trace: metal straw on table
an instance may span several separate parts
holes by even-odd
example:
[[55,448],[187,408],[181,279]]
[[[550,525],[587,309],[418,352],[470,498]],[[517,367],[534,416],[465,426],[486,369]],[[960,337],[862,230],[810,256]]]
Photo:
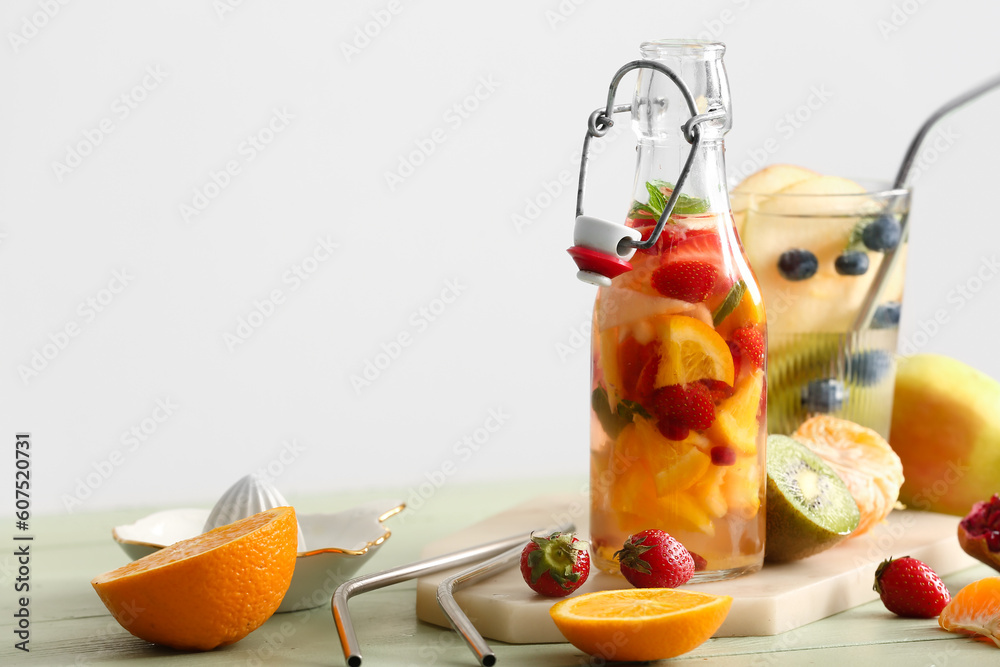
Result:
[[[332,612],[342,646],[345,659],[349,667],[360,667],[362,660],[359,643],[349,613],[348,602],[353,596],[405,581],[418,576],[473,563],[505,551],[521,550],[530,537],[531,532],[523,532],[502,539],[379,572],[354,578],[340,585],[334,593],[331,604]],[[563,524],[553,530],[573,530],[572,524]],[[449,617],[454,627],[455,620]]]
[[454,630],[460,634],[483,667],[492,667],[496,662],[496,656],[454,598],[454,591],[459,587],[493,573],[514,565],[520,560],[523,544],[510,549],[479,565],[474,566],[447,578],[439,584],[436,596],[439,604],[449,620]]

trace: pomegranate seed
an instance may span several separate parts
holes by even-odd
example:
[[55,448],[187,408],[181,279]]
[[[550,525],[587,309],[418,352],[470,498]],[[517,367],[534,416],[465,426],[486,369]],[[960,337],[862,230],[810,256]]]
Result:
[[728,466],[733,465],[736,461],[736,454],[734,450],[727,446],[715,446],[710,450],[711,459],[713,464],[719,466]]

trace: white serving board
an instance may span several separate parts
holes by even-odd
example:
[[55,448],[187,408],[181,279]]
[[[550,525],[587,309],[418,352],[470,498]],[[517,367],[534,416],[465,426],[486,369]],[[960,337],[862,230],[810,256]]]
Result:
[[[955,536],[959,517],[915,511],[893,511],[886,522],[868,534],[847,541],[827,551],[801,561],[778,565],[766,564],[760,572],[728,581],[689,585],[682,588],[710,593],[731,595],[734,599],[731,612],[715,636],[759,636],[779,634],[878,598],[872,587],[876,566],[887,557],[911,556],[924,561],[942,577],[978,563],[962,551]],[[557,600],[536,595],[525,585],[516,566],[457,591],[455,598],[483,636],[508,643],[548,643],[565,641],[550,618],[549,609]],[[523,531],[538,529],[572,516],[582,538],[587,532],[586,502],[578,495],[541,497],[494,516],[425,547],[424,557],[439,555]],[[417,615],[424,621],[448,628],[448,622],[436,601],[437,584],[461,568],[419,578],[417,592]],[[630,587],[623,578],[595,571],[577,593]]]

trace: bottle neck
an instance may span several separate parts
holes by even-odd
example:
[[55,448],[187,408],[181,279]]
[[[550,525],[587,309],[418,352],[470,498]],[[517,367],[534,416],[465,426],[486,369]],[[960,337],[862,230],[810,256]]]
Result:
[[723,44],[686,40],[667,40],[644,43],[641,48],[643,57],[668,68],[682,81],[691,98],[682,94],[681,87],[661,72],[648,68],[640,68],[632,104],[632,126],[638,137],[638,151],[634,201],[645,202],[651,197],[647,183],[663,184],[668,195],[676,183],[692,147],[683,136],[682,127],[692,116],[692,103],[697,114],[713,110],[725,111],[724,117],[702,122],[699,127],[701,139],[694,155],[691,168],[683,185],[675,212],[681,215],[710,212],[729,214],[730,207],[725,169],[723,137],[731,126],[731,108],[728,82],[722,58],[725,50]]
[[[705,213],[729,213],[730,207],[726,177],[724,155],[724,144],[721,138],[701,142],[695,152],[691,168],[682,187],[683,198],[679,198],[675,213],[680,214]],[[678,136],[665,139],[639,138],[637,153],[636,178],[634,185],[633,201],[647,202],[650,196],[648,184],[660,185],[667,184],[671,190],[676,183],[692,146],[685,141],[678,131]]]

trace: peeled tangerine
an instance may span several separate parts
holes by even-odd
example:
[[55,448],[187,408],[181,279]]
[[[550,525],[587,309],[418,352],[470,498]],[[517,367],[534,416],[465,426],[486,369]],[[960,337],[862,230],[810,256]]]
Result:
[[901,459],[906,479],[900,494],[900,500],[911,508],[964,516],[974,504],[1000,491],[1000,383],[983,373],[957,360],[938,355],[923,354],[899,359],[897,370],[890,437],[890,443]]
[[969,584],[960,590],[942,611],[938,619],[940,626],[947,631],[973,635],[980,635],[1000,647],[1000,577],[988,577]]
[[902,463],[887,442],[875,431],[846,420],[826,415],[817,415],[803,422],[792,436],[805,444],[837,472],[850,491],[860,511],[860,519],[857,529],[851,534],[852,538],[865,533],[882,521],[895,507],[904,480]]

